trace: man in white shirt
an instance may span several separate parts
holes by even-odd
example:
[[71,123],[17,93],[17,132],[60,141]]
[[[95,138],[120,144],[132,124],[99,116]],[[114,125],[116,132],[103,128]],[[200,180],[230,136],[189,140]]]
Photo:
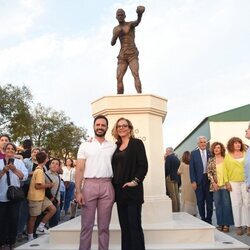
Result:
[[[106,140],[105,135],[108,129],[108,121],[105,116],[99,115],[94,120],[93,126],[95,134],[95,138],[91,141],[82,143],[79,149],[77,157],[76,176],[75,180],[76,186],[76,199],[79,204],[82,205],[82,225],[80,237],[80,243],[79,250],[91,250],[91,242],[92,234],[95,218],[95,213],[97,209],[98,238],[99,250],[108,250],[109,246],[109,226],[114,199],[114,192],[111,180],[113,176],[111,161],[114,152],[116,148],[115,144]],[[84,184],[82,187],[82,181]]]

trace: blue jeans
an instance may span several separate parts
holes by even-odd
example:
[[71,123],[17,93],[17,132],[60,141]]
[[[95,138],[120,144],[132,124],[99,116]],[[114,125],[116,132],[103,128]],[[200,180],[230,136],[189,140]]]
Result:
[[60,205],[55,205],[56,209],[56,212],[49,221],[49,224],[50,228],[51,228],[58,225],[58,224],[60,220]]
[[70,183],[69,187],[65,189],[65,195],[64,206],[64,210],[66,213],[69,209],[70,205],[70,203],[74,198],[75,183],[74,182],[70,182]]
[[234,225],[234,223],[232,211],[231,201],[229,192],[225,189],[220,189],[216,192],[214,192],[214,200],[216,211],[217,224],[221,226],[222,225]]
[[64,205],[65,195],[65,191],[60,191],[60,209],[61,211]]
[[28,200],[26,199],[20,202],[19,215],[18,226],[17,230],[18,234],[22,234],[24,231],[26,226],[27,226],[29,215],[29,211]]

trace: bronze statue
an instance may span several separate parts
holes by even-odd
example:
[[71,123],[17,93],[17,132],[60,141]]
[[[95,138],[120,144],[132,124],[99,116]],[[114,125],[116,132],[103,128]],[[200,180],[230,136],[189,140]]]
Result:
[[138,16],[137,21],[126,22],[125,19],[126,15],[124,9],[118,9],[116,13],[116,18],[120,24],[113,29],[113,36],[111,42],[112,47],[116,42],[118,37],[120,41],[121,47],[118,57],[117,76],[117,94],[123,94],[124,92],[123,78],[127,70],[128,65],[130,69],[134,78],[135,87],[138,94],[142,92],[141,82],[139,76],[139,67],[138,56],[139,52],[135,44],[135,27],[138,26],[141,21],[142,15],[145,10],[145,6],[138,6],[136,11]]

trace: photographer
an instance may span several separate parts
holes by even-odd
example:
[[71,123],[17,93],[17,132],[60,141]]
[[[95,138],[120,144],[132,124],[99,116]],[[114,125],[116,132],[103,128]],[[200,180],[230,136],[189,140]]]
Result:
[[6,249],[14,249],[14,245],[16,240],[19,213],[18,213],[20,202],[10,201],[7,197],[8,184],[7,179],[8,175],[10,180],[10,184],[17,187],[20,187],[20,180],[27,180],[28,172],[22,161],[18,159],[13,159],[16,151],[16,146],[12,143],[5,143],[3,150],[5,155],[4,159],[0,159],[0,191],[1,189],[0,196],[0,247],[2,248],[6,246]]

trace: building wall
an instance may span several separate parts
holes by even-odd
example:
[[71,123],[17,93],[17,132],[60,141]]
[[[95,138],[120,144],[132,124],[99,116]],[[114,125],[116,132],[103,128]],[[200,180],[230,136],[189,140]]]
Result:
[[239,122],[209,122],[211,137],[210,144],[211,144],[215,141],[217,141],[222,142],[226,147],[228,140],[232,137],[237,137],[241,138],[244,143],[248,145],[250,145],[250,141],[249,140],[245,138],[245,131],[248,126],[248,122],[245,122],[241,121]]
[[183,152],[187,151],[191,151],[197,148],[197,137],[202,136],[200,135],[206,136],[209,141],[210,139],[210,130],[208,121],[206,121],[196,130],[184,141],[178,146],[175,148],[175,152],[178,156],[179,158],[182,156]]
[[214,142],[217,141],[222,142],[226,147],[228,140],[232,137],[237,137],[241,138],[244,143],[250,146],[250,140],[246,139],[245,136],[245,131],[248,126],[249,122],[245,121],[233,122],[211,122],[206,121],[206,122],[199,127],[199,128],[177,147],[175,149],[176,154],[180,157],[182,156],[183,152],[187,150],[190,151],[194,150],[197,146],[197,137],[201,135],[202,135],[206,136],[209,142],[208,147]]

